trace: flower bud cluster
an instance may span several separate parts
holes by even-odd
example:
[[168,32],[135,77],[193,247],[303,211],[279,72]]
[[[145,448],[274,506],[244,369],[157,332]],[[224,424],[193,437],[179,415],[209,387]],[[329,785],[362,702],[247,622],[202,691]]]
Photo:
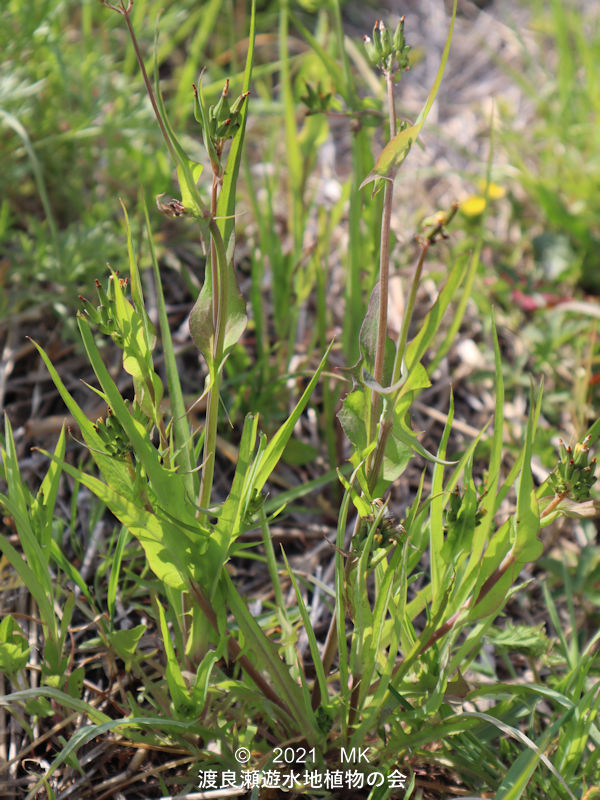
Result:
[[[108,280],[107,289],[105,290],[100,281],[96,279],[95,284],[99,302],[98,306],[94,307],[91,302],[81,296],[79,298],[84,304],[84,313],[91,323],[95,325],[99,331],[103,334],[111,337],[119,347],[123,345],[123,338],[119,327],[116,320],[117,317],[114,302],[113,275],[111,275]],[[122,288],[126,288],[128,283],[128,279],[117,278],[118,273],[114,273]]]
[[383,21],[376,20],[373,30],[372,37],[364,36],[363,39],[367,57],[372,65],[387,74],[394,74],[408,70],[410,66],[409,56],[410,46],[405,42],[404,29],[405,18],[402,16],[393,34],[389,30]]
[[300,100],[307,106],[309,114],[326,113],[329,109],[332,98],[332,92],[325,92],[320,81],[315,85],[305,82],[306,94],[301,96]]
[[132,450],[130,442],[121,424],[114,416],[109,407],[106,417],[101,417],[96,420],[94,427],[101,439],[108,454],[120,460],[124,459]]
[[[194,115],[197,122],[201,125],[203,134],[211,139],[213,143],[224,140],[231,139],[241,126],[241,111],[249,92],[241,93],[230,106],[229,99],[229,79],[227,79],[221,94],[216,104],[211,105],[207,108],[201,109],[200,104],[203,100],[195,84],[194,87]],[[208,131],[204,127],[206,119],[208,126]]]
[[368,535],[370,526],[372,526],[376,518],[378,518],[377,528],[374,533],[373,538],[374,547],[385,548],[392,544],[398,544],[406,535],[406,531],[404,527],[396,517],[386,507],[381,514],[381,510],[384,502],[380,499],[375,499],[372,504],[373,513],[365,516],[364,521],[365,525],[361,526],[359,534],[353,541],[352,548],[355,552],[361,552]]
[[[119,420],[115,416],[109,406],[105,417],[99,417],[94,424],[95,429],[101,439],[107,453],[111,456],[119,460],[124,460],[133,453],[133,448],[126,432]],[[148,420],[138,403],[134,399],[133,403],[126,399],[125,403],[128,407],[133,417],[146,426],[148,425]]]
[[481,502],[487,490],[479,491],[466,492],[457,486],[450,495],[448,504],[444,512],[445,531],[449,534],[460,525],[460,528],[474,530],[481,522],[486,513],[485,509],[481,507]]
[[596,482],[595,468],[596,458],[589,460],[589,444],[591,437],[587,436],[581,443],[576,443],[574,447],[566,446],[562,440],[559,441],[559,462],[549,477],[551,487],[556,495],[568,496],[572,500],[576,502],[583,502],[589,499],[591,486]]

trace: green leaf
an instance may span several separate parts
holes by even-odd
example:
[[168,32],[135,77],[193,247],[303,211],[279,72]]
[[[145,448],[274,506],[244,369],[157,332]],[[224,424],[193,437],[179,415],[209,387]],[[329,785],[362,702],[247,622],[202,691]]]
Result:
[[326,363],[333,344],[333,340],[325,352],[312,378],[292,412],[288,418],[274,435],[258,459],[256,476],[252,487],[256,492],[260,492],[274,469],[281,456],[297,422],[305,408]]
[[197,669],[196,678],[192,693],[193,700],[196,708],[201,710],[205,707],[211,674],[214,666],[219,661],[219,654],[213,650],[209,650],[203,658]]
[[114,620],[121,565],[124,551],[131,535],[126,527],[122,524],[119,534],[116,547],[114,551],[108,584],[107,593],[107,606],[109,618],[111,622]]
[[368,438],[366,424],[368,417],[368,410],[367,403],[369,402],[366,390],[361,388],[349,393],[344,399],[342,407],[337,415],[343,430],[353,447],[355,453],[362,453],[367,445]]
[[[50,551],[53,559],[60,568],[80,590],[86,598],[92,607],[95,607],[95,601],[86,583],[77,569],[67,558],[55,540],[51,540],[50,545]],[[58,467],[58,463],[53,462],[54,466]]]
[[65,681],[65,675],[69,659],[69,654],[63,649],[61,641],[48,639],[44,644],[42,668],[43,683],[58,689],[63,686]]
[[[178,163],[177,168],[177,175],[180,188],[181,197],[181,201],[186,211],[191,212],[194,216],[199,217],[202,213],[202,209],[198,206],[196,196],[190,190],[186,182],[186,175],[182,166]],[[194,185],[196,185],[204,169],[203,165],[188,159],[188,169],[191,175]]]
[[282,553],[287,571],[293,586],[304,628],[309,644],[311,654],[315,668],[320,694],[322,704],[327,702],[328,694],[326,677],[323,668],[322,660],[314,630],[310,620],[310,617],[295,576],[290,567],[286,554],[282,550]]
[[83,684],[85,676],[85,670],[82,666],[75,669],[68,675],[65,688],[69,696],[80,699],[83,693]]
[[100,480],[77,469],[62,461],[61,467],[96,495],[142,544],[150,567],[159,580],[174,588],[181,590],[186,588],[191,574],[190,569],[198,568],[207,544],[205,537],[189,537],[184,526],[173,524],[170,520],[158,518],[152,511],[147,511],[138,497],[122,496]]
[[[33,503],[30,512],[32,519],[36,518],[38,508],[40,512],[39,522],[42,528],[39,533],[40,541],[43,547],[49,547],[52,542],[52,528],[55,506],[60,484],[61,471],[54,462],[51,462]],[[59,460],[64,457],[66,445],[65,431],[62,427],[54,453]]]
[[405,397],[402,402],[398,404],[394,410],[394,416],[391,435],[399,444],[401,443],[416,452],[424,458],[435,463],[439,463],[445,465],[452,465],[457,462],[452,461],[448,461],[439,458],[421,445],[416,435],[411,428],[409,423],[408,410],[410,403],[409,397]]
[[[431,495],[430,520],[430,544],[432,600],[432,606],[436,611],[439,606],[438,602],[442,591],[442,577],[447,566],[444,550],[444,521],[443,517],[444,499],[443,487],[444,475],[444,469],[442,463],[437,463],[433,469]],[[451,391],[447,419],[438,449],[438,458],[444,459],[454,417],[454,397]]]
[[[44,591],[43,585],[36,574],[24,560],[20,554],[4,536],[0,535],[0,550],[8,560],[19,576],[24,585],[28,587],[36,602],[43,621],[47,629],[47,636],[57,638],[56,620],[52,606]],[[14,519],[18,530],[21,531],[23,521],[19,512],[6,496],[0,495],[0,501]]]
[[113,271],[114,306],[117,322],[122,334],[123,367],[133,378],[136,391],[136,397],[145,414],[151,419],[156,419],[164,391],[162,382],[154,371],[152,353],[156,338],[155,332],[143,307],[141,313],[125,297],[121,283]]
[[571,800],[576,800],[575,796],[571,791],[560,774],[543,751],[551,742],[544,742],[543,746],[538,745],[516,727],[507,724],[494,716],[478,711],[465,711],[459,716],[465,718],[474,717],[489,723],[498,729],[506,737],[510,737],[524,744],[526,748],[515,761],[504,778],[495,796],[496,800],[518,800],[523,794],[538,762],[542,762],[561,784]]
[[30,647],[22,631],[11,615],[9,614],[0,621],[0,672],[10,676],[25,668],[29,658]]
[[422,389],[428,388],[431,384],[427,371],[420,362],[416,362],[409,370],[408,375],[403,378],[403,382],[396,396],[396,400],[399,400],[409,392],[413,392],[418,395]]
[[[95,739],[102,740],[106,732],[115,731],[117,736],[124,730],[130,730],[129,736],[133,736],[138,729],[147,727],[151,732],[163,731],[184,736],[200,735],[205,739],[216,738],[220,741],[224,752],[227,745],[218,730],[202,728],[196,720],[186,721],[168,719],[164,716],[156,717],[133,717],[110,719],[91,705],[58,690],[45,687],[40,687],[35,689],[19,691],[0,697],[0,705],[10,706],[14,703],[35,701],[42,709],[48,706],[42,700],[47,697],[54,701],[54,707],[75,709],[85,719],[91,719],[94,724],[87,724],[75,731],[68,741],[60,750],[50,766],[31,790],[27,798],[31,800],[61,764],[68,762],[70,756],[87,743]],[[97,720],[102,720],[101,724],[94,723]]]
[[488,475],[485,494],[481,501],[482,520],[475,532],[471,557],[468,569],[469,573],[476,572],[480,567],[482,554],[489,538],[498,506],[498,498],[497,498],[501,467],[504,425],[504,386],[502,372],[502,360],[496,330],[495,321],[492,317],[492,331],[495,360],[495,399],[494,430],[488,468]]
[[140,640],[146,631],[146,625],[136,625],[135,627],[126,629],[119,631],[112,631],[107,634],[108,640],[115,650],[120,659],[124,662],[126,670],[130,671],[132,662]]
[[[367,310],[359,333],[359,347],[364,367],[372,376],[374,372],[379,323],[380,291],[380,282],[378,281],[372,291]],[[386,335],[382,383],[385,388],[391,381],[393,371],[395,352],[395,346],[391,339]]]
[[515,527],[516,535],[513,550],[517,563],[521,564],[535,560],[543,553],[543,544],[537,537],[540,527],[540,521],[537,500],[530,466],[534,434],[541,407],[541,398],[542,394],[541,389],[535,404],[532,391],[531,408],[527,425],[523,455],[523,464],[519,481]]
[[338,470],[338,477],[347,494],[349,493],[353,503],[360,517],[363,518],[373,513],[373,509],[372,504],[365,499],[348,481],[344,476],[340,470]]
[[[215,330],[213,316],[213,287],[211,271],[207,270],[204,283],[190,314],[189,323],[190,333],[195,345],[204,357],[210,369],[215,366],[214,361],[214,346]],[[228,261],[227,268],[227,282],[225,331],[223,355],[227,354],[235,345],[243,333],[247,324],[246,307],[245,301],[239,289],[232,262]]]
[[[439,330],[446,311],[451,301],[455,300],[459,288],[467,271],[467,262],[463,259],[458,259],[453,265],[446,281],[438,295],[433,305],[422,322],[419,323],[419,331],[407,347],[405,359],[409,371],[416,362],[420,361]],[[434,363],[438,360],[436,356]],[[428,366],[431,372],[431,365]]]
[[131,292],[131,296],[136,310],[142,319],[143,323],[146,347],[149,351],[153,350],[156,344],[156,331],[146,311],[143,295],[142,286],[139,270],[133,247],[132,233],[126,208],[124,202],[120,201],[124,216],[127,240],[127,244],[129,260],[129,269]]
[[221,574],[222,568],[229,554],[230,548],[240,532],[248,500],[252,477],[250,469],[252,454],[254,450],[257,434],[258,416],[248,415],[245,420],[238,455],[236,470],[229,494],[219,513],[219,518],[211,537],[210,548],[211,557],[210,562],[211,574],[207,576],[208,596],[211,601]]
[[[59,637],[56,615],[54,611],[54,584],[48,565],[51,550],[44,542],[38,529],[45,524],[41,514],[37,520],[31,516],[29,503],[31,496],[24,483],[19,470],[19,460],[15,445],[9,418],[5,414],[5,440],[6,450],[0,447],[0,461],[3,465],[5,478],[8,488],[8,495],[0,494],[0,505],[5,508],[14,521],[25,558],[13,547],[5,536],[0,535],[0,548],[36,601],[45,629],[45,635],[54,643]],[[57,451],[64,452],[59,440]]]
[[40,354],[60,395],[69,411],[76,421],[93,458],[105,479],[111,486],[116,491],[126,494],[131,491],[131,476],[124,463],[108,455],[105,450],[104,442],[98,434],[93,424],[84,413],[67,390],[49,358],[41,347],[34,341],[34,345]]
[[[485,582],[501,564],[503,559],[510,549],[512,534],[512,517],[500,527],[490,541],[485,553],[477,562],[479,569],[475,586],[472,597],[477,598],[481,589]],[[517,579],[520,569],[519,565],[513,564],[484,597],[480,602],[470,609],[469,619],[474,620],[499,611],[506,601],[510,588]]]
[[[172,518],[179,521],[190,529],[196,529],[201,536],[203,530],[196,519],[193,508],[185,492],[185,483],[177,473],[170,471],[163,466],[158,453],[152,444],[145,429],[131,414],[101,358],[86,320],[79,315],[78,323],[88,357],[113,412],[125,431],[135,453],[136,459],[143,467],[148,477],[152,491],[155,495],[158,503]],[[131,476],[127,470],[125,485],[121,486],[121,481],[113,483],[112,474],[105,474],[105,462],[103,459],[99,465],[107,482],[114,491],[118,492],[125,498],[131,498],[132,486]]]
[[[386,444],[383,461],[381,477],[385,483],[393,483],[405,470],[413,456],[413,449],[409,443],[404,439],[404,430],[398,435],[394,432],[400,428],[400,423],[395,422],[390,435]],[[376,489],[375,496],[379,496],[383,493]]]
[[171,637],[166,620],[163,607],[157,599],[157,605],[163,645],[166,659],[166,677],[170,696],[177,714],[184,718],[190,718],[199,711],[193,702],[185,682],[171,641]]
[[448,526],[448,530],[442,550],[442,556],[446,564],[455,566],[458,559],[470,551],[477,523],[476,518],[478,499],[472,476],[472,460],[470,459],[464,472],[464,492],[457,519]]
[[404,129],[388,142],[379,156],[374,167],[360,184],[359,189],[363,188],[371,182],[376,182],[375,194],[382,184],[382,180],[392,180],[395,172],[401,165],[408,155],[413,143],[416,141],[423,123],[410,126]]

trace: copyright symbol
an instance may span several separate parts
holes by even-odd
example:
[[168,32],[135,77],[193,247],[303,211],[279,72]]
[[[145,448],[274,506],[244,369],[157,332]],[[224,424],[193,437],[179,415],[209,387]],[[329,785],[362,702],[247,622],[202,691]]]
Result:
[[248,748],[244,747],[240,747],[235,751],[234,756],[235,759],[238,763],[243,764],[248,763],[249,759],[250,761],[251,754]]

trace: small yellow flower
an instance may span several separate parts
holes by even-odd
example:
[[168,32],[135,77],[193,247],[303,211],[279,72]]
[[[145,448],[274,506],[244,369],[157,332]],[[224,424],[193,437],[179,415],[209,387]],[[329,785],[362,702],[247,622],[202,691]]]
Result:
[[[487,186],[487,195],[489,199],[499,199],[505,196],[506,192],[505,188],[491,181]],[[479,187],[483,195],[486,193],[486,182],[482,180],[478,182]]]
[[484,210],[486,206],[486,200],[484,196],[478,195],[472,195],[460,204],[460,209],[466,216],[473,217],[480,215]]
[[461,210],[467,217],[476,217],[483,213],[486,207],[486,199],[491,200],[496,200],[505,196],[506,190],[501,186],[491,181],[488,185],[485,181],[481,180],[477,182],[482,193],[470,196],[459,205]]

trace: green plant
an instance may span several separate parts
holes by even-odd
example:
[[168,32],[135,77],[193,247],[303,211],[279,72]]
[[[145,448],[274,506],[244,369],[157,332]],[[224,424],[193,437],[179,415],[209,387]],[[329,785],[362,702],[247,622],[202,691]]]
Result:
[[[454,461],[449,460],[454,412],[452,399],[436,453],[428,452],[410,426],[410,410],[458,331],[478,264],[478,251],[455,260],[416,334],[410,327],[427,255],[433,246],[441,248],[456,209],[435,215],[420,239],[402,325],[394,342],[386,330],[389,219],[394,176],[417,137],[439,89],[451,39],[451,29],[433,88],[417,121],[397,132],[392,81],[407,57],[402,21],[393,34],[379,22],[367,47],[387,85],[390,140],[365,181],[382,187],[379,272],[355,347],[361,356],[339,416],[350,445],[350,468],[337,471],[343,491],[337,521],[334,588],[293,567],[287,551],[279,563],[270,527],[287,502],[300,500],[314,488],[308,483],[269,499],[264,492],[328,362],[330,344],[296,403],[272,435],[259,432],[258,413],[247,414],[240,435],[235,473],[224,501],[213,492],[219,402],[226,359],[237,345],[247,320],[233,265],[237,181],[248,110],[246,95],[253,67],[254,7],[242,93],[231,103],[227,83],[213,106],[195,86],[194,106],[212,171],[207,201],[196,184],[202,173],[175,136],[156,85],[153,91],[133,28],[131,3],[112,6],[125,20],[167,149],[177,169],[181,199],[158,199],[161,210],[172,218],[191,217],[207,243],[207,274],[189,322],[192,336],[208,367],[206,425],[197,437],[188,422],[147,209],[144,213],[155,281],[166,381],[158,375],[157,335],[144,302],[141,277],[128,218],[128,278],[111,270],[106,287],[97,281],[97,304],[86,300],[76,322],[107,413],[94,422],[86,418],[41,345],[36,346],[98,469],[68,463],[63,432],[37,496],[25,489],[8,418],[2,455],[2,476],[9,489],[0,498],[17,531],[25,558],[2,536],[0,549],[33,592],[42,618],[49,665],[40,689],[20,687],[25,645],[12,619],[0,626],[0,656],[16,686],[0,703],[22,718],[20,707],[42,719],[57,708],[82,714],[89,724],[74,729],[30,797],[65,765],[85,775],[82,754],[87,744],[110,733],[124,744],[166,748],[181,756],[190,774],[173,778],[185,790],[198,785],[197,771],[232,772],[235,783],[252,778],[239,773],[240,752],[248,753],[253,769],[283,774],[292,790],[316,796],[348,796],[348,785],[314,786],[301,764],[335,772],[348,753],[369,749],[369,763],[360,786],[373,799],[413,793],[420,769],[453,768],[465,786],[501,797],[540,796],[539,764],[543,765],[544,791],[569,798],[596,779],[597,765],[583,756],[600,737],[595,722],[597,665],[591,661],[584,675],[576,674],[577,659],[570,658],[568,678],[560,688],[470,687],[462,676],[469,668],[483,669],[483,638],[513,648],[516,634],[493,629],[494,621],[517,592],[521,569],[541,556],[540,530],[564,514],[588,513],[594,474],[588,451],[600,431],[595,424],[584,442],[563,451],[551,477],[536,491],[530,467],[542,393],[531,391],[523,441],[508,471],[503,469],[504,387],[500,346],[492,329],[496,402],[493,432],[481,431]],[[106,556],[112,572],[101,602],[59,549],[54,510],[61,472],[98,498],[118,520]],[[118,659],[134,685],[107,714],[82,698],[82,672],[67,670],[66,635],[75,601],[67,598],[59,626],[53,611],[59,593],[48,575],[52,564],[81,592],[80,612],[97,621],[96,630],[111,664]],[[256,612],[227,567],[235,558],[261,560],[269,574],[273,597]],[[414,452],[431,462],[403,519],[388,514],[383,496],[414,461]],[[134,400],[125,401],[99,351],[99,336],[110,337],[134,386]],[[119,629],[116,594],[133,596],[146,621]],[[311,618],[318,592],[326,593],[330,630],[324,643]],[[539,698],[550,699],[556,710],[545,730],[537,730]],[[152,622],[159,638],[162,657],[139,647]],[[492,700],[487,711],[460,709],[455,698]],[[240,537],[253,529],[262,533],[262,555],[249,548]],[[538,630],[527,639],[530,652],[542,652],[547,642]],[[443,316],[455,302],[455,320],[445,329]],[[285,583],[292,587],[296,604],[285,602]],[[381,772],[385,787],[368,782]],[[531,730],[522,731],[525,716],[532,717]],[[134,549],[134,539],[143,549],[143,563]],[[562,730],[579,737],[571,745]],[[548,597],[549,616],[558,618]]]

